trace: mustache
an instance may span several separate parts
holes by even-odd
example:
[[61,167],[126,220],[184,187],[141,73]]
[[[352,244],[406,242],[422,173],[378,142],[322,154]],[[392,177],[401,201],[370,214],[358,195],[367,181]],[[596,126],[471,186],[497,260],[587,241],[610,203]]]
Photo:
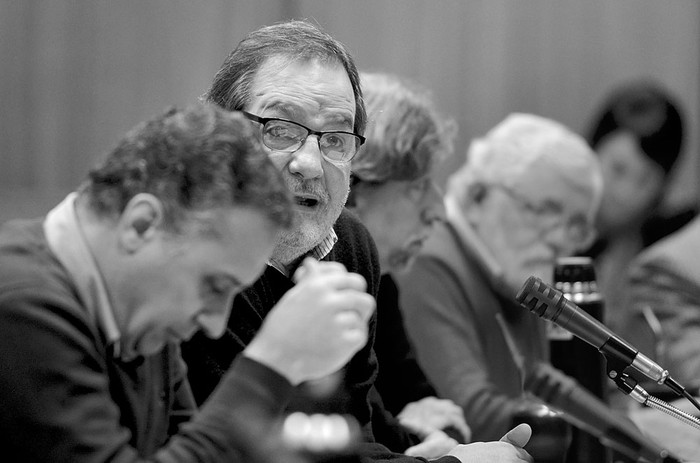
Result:
[[322,183],[317,180],[306,180],[292,179],[291,181],[287,181],[287,186],[293,195],[312,195],[318,197],[322,202],[326,202],[330,199],[328,192]]

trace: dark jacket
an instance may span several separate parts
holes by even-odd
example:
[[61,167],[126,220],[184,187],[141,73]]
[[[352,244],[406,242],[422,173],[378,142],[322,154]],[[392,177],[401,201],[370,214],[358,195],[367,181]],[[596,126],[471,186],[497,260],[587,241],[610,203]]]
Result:
[[252,435],[260,436],[258,443],[265,441],[260,429],[268,429],[279,416],[291,391],[290,383],[279,374],[243,357],[222,380],[221,385],[193,419],[195,404],[188,385],[178,346],[171,343],[159,354],[125,362],[116,357],[89,308],[85,306],[70,275],[49,249],[40,220],[8,223],[0,231],[0,445],[3,449],[3,461],[69,463],[112,461],[209,462],[272,461],[255,459],[248,453]]
[[511,352],[497,318],[499,313],[522,354],[529,361],[535,362],[549,358],[544,322],[517,304],[514,295],[510,298],[503,294],[496,281],[471,244],[461,239],[456,230],[450,223],[437,223],[419,256],[408,273],[400,275],[397,280],[401,293],[401,307],[409,337],[413,341],[420,364],[440,395],[463,407],[465,417],[473,432],[473,441],[499,440],[512,426],[513,415],[521,405],[523,396],[523,382],[522,373]]

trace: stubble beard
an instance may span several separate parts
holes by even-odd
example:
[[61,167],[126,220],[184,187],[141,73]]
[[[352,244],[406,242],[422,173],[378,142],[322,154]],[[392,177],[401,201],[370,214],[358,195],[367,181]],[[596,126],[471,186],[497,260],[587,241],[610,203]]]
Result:
[[302,213],[296,213],[293,226],[290,230],[284,231],[279,234],[272,256],[272,260],[285,265],[289,265],[314,248],[326,238],[343,210],[350,189],[338,204],[328,203],[324,209],[317,212],[313,217]]

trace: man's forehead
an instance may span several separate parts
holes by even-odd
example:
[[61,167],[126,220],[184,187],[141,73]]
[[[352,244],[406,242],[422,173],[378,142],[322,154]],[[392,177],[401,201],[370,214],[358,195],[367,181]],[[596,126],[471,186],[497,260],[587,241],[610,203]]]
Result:
[[292,116],[301,111],[307,112],[311,109],[321,112],[327,112],[326,117],[336,117],[341,120],[348,119],[353,120],[356,103],[355,96],[350,79],[344,67],[338,62],[328,62],[315,59],[291,61],[282,57],[271,57],[261,65],[252,81],[251,90],[251,104],[256,106],[263,105],[265,109],[273,108],[283,114]]
[[544,200],[549,200],[557,203],[561,203],[571,196],[578,196],[583,194],[592,195],[593,187],[593,182],[590,171],[582,170],[575,170],[560,168],[550,167],[546,169],[531,168],[528,173],[517,178],[511,187],[533,199]]

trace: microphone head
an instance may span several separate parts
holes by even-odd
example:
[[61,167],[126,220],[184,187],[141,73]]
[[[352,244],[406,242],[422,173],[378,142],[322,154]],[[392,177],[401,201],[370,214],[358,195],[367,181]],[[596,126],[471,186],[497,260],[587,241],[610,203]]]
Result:
[[566,299],[563,293],[548,285],[536,276],[530,276],[522,287],[518,292],[515,299],[525,308],[545,319],[552,321],[556,321],[566,301]]

